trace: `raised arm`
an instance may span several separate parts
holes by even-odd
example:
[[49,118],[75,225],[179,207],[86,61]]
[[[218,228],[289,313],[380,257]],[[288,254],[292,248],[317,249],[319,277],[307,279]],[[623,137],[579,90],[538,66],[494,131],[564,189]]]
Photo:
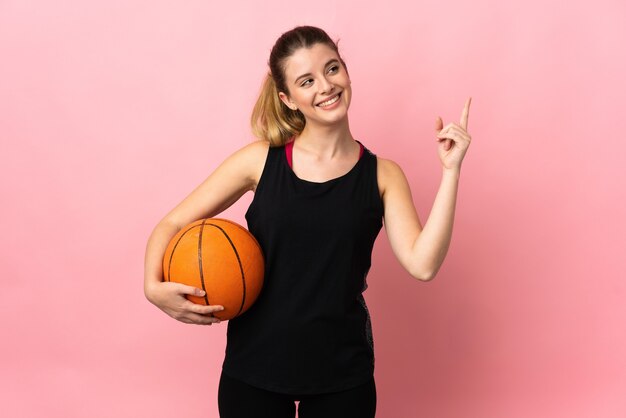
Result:
[[393,161],[379,158],[378,176],[384,207],[384,221],[385,229],[393,251],[400,263],[414,278],[425,281],[430,280],[436,275],[445,258],[450,242],[452,230],[458,180],[458,175],[444,170],[442,182],[426,224],[422,227],[414,205],[410,188],[407,180],[400,166]]
[[421,280],[430,280],[436,275],[446,256],[451,239],[461,165],[471,141],[471,137],[467,131],[469,111],[471,100],[471,96],[466,102],[461,115],[460,124],[450,123],[444,127],[442,118],[438,117],[435,126],[438,154],[442,164],[442,180],[426,224],[422,228],[415,209],[407,179],[399,166],[392,161],[379,158],[378,171],[379,187],[381,191],[385,210],[384,215],[385,227],[394,253],[405,269],[414,277]]

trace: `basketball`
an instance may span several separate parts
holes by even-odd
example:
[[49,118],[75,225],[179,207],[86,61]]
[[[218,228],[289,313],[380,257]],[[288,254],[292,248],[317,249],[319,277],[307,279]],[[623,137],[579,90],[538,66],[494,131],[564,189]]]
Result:
[[203,289],[206,293],[204,297],[185,295],[192,302],[205,305],[222,305],[225,309],[212,315],[221,320],[228,320],[241,315],[249,309],[257,298],[263,286],[265,262],[261,248],[254,236],[244,227],[230,220],[215,218],[206,218],[191,223],[176,233],[167,246],[163,260],[163,268],[164,280],[181,283]]

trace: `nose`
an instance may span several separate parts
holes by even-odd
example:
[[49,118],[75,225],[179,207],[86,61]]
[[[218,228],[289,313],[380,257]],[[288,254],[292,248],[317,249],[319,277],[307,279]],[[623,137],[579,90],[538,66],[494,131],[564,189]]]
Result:
[[328,94],[334,91],[335,88],[333,84],[325,77],[324,76],[319,84],[320,88],[319,93],[324,94]]

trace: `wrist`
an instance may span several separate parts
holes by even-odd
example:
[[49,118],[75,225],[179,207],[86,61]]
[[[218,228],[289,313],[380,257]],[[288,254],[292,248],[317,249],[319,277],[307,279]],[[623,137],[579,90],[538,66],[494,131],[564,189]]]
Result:
[[443,168],[443,175],[445,176],[449,176],[454,177],[458,179],[460,176],[460,167],[455,167],[457,168]]

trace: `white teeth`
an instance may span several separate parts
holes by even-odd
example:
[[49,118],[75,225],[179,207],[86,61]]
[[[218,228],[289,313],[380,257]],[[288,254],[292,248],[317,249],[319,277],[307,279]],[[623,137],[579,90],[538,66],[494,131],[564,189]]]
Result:
[[324,107],[334,103],[339,99],[339,95],[338,95],[333,98],[327,101],[321,103],[317,106]]

